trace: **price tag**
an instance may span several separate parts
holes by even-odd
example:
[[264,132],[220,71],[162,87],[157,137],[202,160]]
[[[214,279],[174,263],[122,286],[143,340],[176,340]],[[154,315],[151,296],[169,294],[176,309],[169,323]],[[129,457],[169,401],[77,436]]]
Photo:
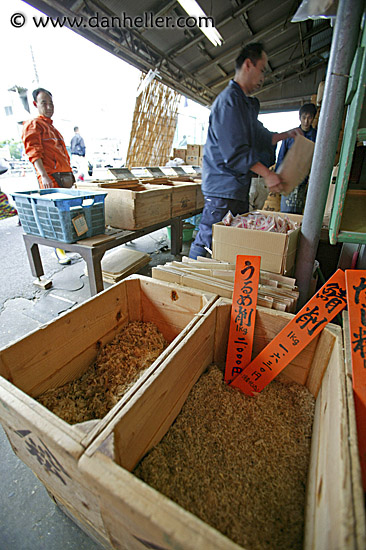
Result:
[[225,380],[228,384],[250,364],[253,344],[257,300],[260,270],[260,256],[255,256],[237,255],[230,325],[228,347],[225,372]]
[[328,322],[332,320],[347,304],[345,278],[344,272],[339,268],[335,273],[298,313],[240,374],[230,384],[248,395],[260,392],[321,332]]
[[83,213],[79,215],[72,218],[72,222],[74,226],[76,232],[78,236],[85,234],[88,230],[86,219]]
[[346,277],[347,295],[351,349],[352,372],[358,440],[359,452],[364,491],[366,491],[366,270],[346,270]]

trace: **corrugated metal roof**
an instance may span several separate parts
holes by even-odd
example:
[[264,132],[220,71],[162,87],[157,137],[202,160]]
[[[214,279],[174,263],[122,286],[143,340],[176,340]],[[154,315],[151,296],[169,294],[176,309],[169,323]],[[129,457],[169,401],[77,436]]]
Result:
[[[234,74],[234,62],[241,48],[248,42],[262,41],[269,58],[270,69],[262,89],[256,94],[261,102],[262,110],[280,110],[297,107],[316,93],[319,82],[324,79],[330,47],[332,32],[329,21],[325,19],[291,24],[291,19],[301,1],[287,0],[274,1],[270,0],[197,0],[205,13],[214,17],[216,27],[225,41],[220,47],[214,47],[198,28],[179,28],[177,18],[187,16],[180,5],[173,0],[162,2],[148,0],[26,0],[30,4],[52,17],[65,16],[83,18],[83,24],[73,30],[138,68],[144,71],[157,68],[163,82],[204,105],[209,105]],[[131,18],[140,16],[139,27],[130,28]],[[165,23],[165,19],[156,18],[169,18],[169,27]],[[89,25],[91,16],[94,26]]]

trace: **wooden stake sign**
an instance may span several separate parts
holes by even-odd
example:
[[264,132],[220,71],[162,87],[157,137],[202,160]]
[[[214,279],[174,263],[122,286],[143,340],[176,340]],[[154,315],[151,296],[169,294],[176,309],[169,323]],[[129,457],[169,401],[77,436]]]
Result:
[[249,395],[260,392],[321,332],[328,322],[332,320],[347,304],[346,294],[345,273],[339,268],[335,273],[316,294],[300,311],[259,354],[231,383],[230,385]]
[[260,270],[260,256],[254,256],[238,255],[236,262],[235,278],[232,305],[227,356],[225,372],[225,382],[230,383],[250,363],[252,352],[257,301],[258,293]]
[[358,439],[358,443],[362,476],[363,487],[366,492],[366,270],[346,270],[346,279],[347,295],[350,335],[353,385]]

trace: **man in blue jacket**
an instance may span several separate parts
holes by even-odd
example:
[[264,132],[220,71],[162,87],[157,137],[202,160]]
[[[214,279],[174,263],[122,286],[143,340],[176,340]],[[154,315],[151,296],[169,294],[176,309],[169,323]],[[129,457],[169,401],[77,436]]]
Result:
[[[301,184],[297,187],[287,196],[281,196],[281,212],[298,214],[302,214],[304,209],[307,189],[308,178],[307,176]],[[317,110],[315,104],[309,103],[302,106],[299,111],[300,127],[303,133],[304,137],[314,142],[316,138],[316,130],[312,126]],[[287,152],[292,146],[295,138],[289,137],[282,142],[276,165],[276,169],[280,166]]]
[[80,135],[78,126],[73,128],[75,133],[71,141],[71,162],[72,166],[76,168],[79,178],[85,176],[87,172],[87,168],[85,156],[86,149],[84,140]]
[[249,211],[249,189],[253,173],[263,177],[269,190],[275,192],[281,191],[281,177],[269,169],[273,155],[273,146],[279,141],[300,132],[296,129],[281,133],[273,133],[266,129],[257,119],[259,108],[258,100],[249,96],[262,87],[268,59],[261,43],[253,43],[247,45],[240,53],[236,60],[236,69],[234,78],[215,100],[211,110],[207,139],[204,150],[202,173],[202,190],[205,202],[199,229],[195,239],[191,246],[189,256],[195,259],[199,256],[206,256],[206,250],[212,248],[212,225],[220,221],[229,210],[235,215]]

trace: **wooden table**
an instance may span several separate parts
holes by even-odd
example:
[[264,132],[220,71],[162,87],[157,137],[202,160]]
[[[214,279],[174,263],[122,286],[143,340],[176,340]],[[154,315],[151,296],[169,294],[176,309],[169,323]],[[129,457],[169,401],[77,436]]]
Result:
[[101,265],[101,261],[106,251],[167,226],[171,226],[171,251],[174,256],[178,254],[182,251],[183,231],[183,221],[202,212],[202,207],[187,213],[183,215],[160,222],[151,226],[135,230],[119,230],[115,229],[107,230],[105,235],[101,235],[72,243],[67,243],[34,235],[24,234],[23,237],[32,274],[39,279],[44,275],[44,272],[39,250],[39,245],[49,246],[55,248],[60,248],[68,252],[75,252],[81,255],[87,265],[91,296],[104,290]]

